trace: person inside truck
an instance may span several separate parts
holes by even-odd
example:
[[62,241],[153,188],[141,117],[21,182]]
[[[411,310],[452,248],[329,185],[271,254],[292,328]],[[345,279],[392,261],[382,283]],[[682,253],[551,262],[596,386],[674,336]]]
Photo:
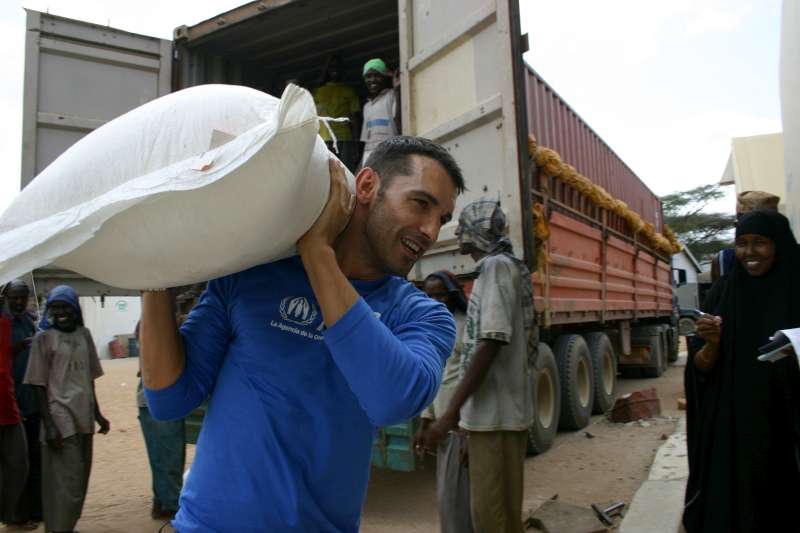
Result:
[[[454,431],[447,436],[437,448],[437,495],[441,533],[469,533],[473,532],[469,502],[469,473],[466,460],[467,450],[466,434],[462,431]],[[464,326],[467,301],[463,288],[455,276],[450,271],[437,271],[426,277],[423,287],[425,293],[430,297],[446,305],[454,317],[456,325],[456,343],[451,356],[447,361],[439,391],[434,400],[421,414],[419,427],[412,440],[412,447],[419,456],[424,452],[423,447],[430,424],[439,416],[445,412],[459,381],[461,346],[460,340]]]
[[184,418],[210,396],[193,464],[184,486],[173,526],[182,533],[262,531],[357,532],[369,474],[373,438],[377,428],[416,416],[434,398],[455,340],[455,322],[445,306],[425,296],[405,279],[415,262],[436,242],[440,228],[451,219],[457,195],[465,188],[459,165],[444,148],[424,138],[396,137],[379,144],[355,179],[355,195],[348,191],[343,164],[331,159],[331,190],[328,202],[315,224],[297,243],[298,255],[211,281],[179,331],[176,326],[171,293],[164,289],[143,291],[140,335],[142,372],[148,406],[156,419]]
[[312,92],[319,117],[347,118],[350,122],[330,122],[327,127],[321,123],[319,133],[330,150],[334,150],[334,143],[328,128],[329,126],[336,138],[339,158],[353,173],[357,169],[359,148],[356,140],[361,129],[361,105],[358,96],[353,88],[343,83],[342,78],[344,70],[344,64],[340,56],[334,55],[329,60],[322,78],[322,84]]
[[702,532],[798,531],[795,505],[800,484],[800,370],[795,355],[772,362],[758,361],[759,350],[778,330],[800,327],[800,284],[796,278],[800,268],[800,250],[785,216],[774,211],[756,210],[741,217],[736,226],[735,248],[737,261],[732,272],[711,289],[703,307],[707,314],[698,319],[694,353],[690,354],[686,367],[687,423],[689,474],[685,495],[684,526],[687,533]]
[[397,88],[392,86],[392,79],[384,60],[375,58],[366,62],[363,68],[363,76],[368,94],[368,100],[363,107],[363,123],[360,140],[364,143],[364,150],[361,162],[361,166],[365,165],[375,147],[386,139],[399,135],[401,131],[399,116],[399,99],[397,95]]
[[476,533],[521,533],[523,478],[528,429],[534,421],[530,376],[531,360],[538,346],[538,332],[535,322],[531,275],[525,264],[513,255],[511,243],[506,234],[506,219],[498,200],[480,199],[469,204],[462,210],[456,232],[461,253],[473,257],[478,274],[469,301],[462,342],[461,372],[463,376],[445,412],[428,429],[425,446],[432,451],[448,433],[459,426],[468,432],[468,443],[471,514]]

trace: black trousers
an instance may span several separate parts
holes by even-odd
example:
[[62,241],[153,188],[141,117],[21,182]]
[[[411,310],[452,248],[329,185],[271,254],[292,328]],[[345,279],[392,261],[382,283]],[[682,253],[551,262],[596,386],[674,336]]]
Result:
[[29,467],[28,476],[14,513],[14,521],[20,523],[30,521],[40,522],[42,520],[41,455],[40,430],[41,418],[39,413],[27,416],[23,422],[27,440]]

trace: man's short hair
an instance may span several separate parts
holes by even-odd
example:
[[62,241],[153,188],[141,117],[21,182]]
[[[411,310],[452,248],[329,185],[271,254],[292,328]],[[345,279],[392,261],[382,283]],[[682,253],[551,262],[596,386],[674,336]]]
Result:
[[387,188],[394,176],[401,175],[410,175],[414,170],[411,160],[411,156],[416,155],[430,158],[440,163],[451,178],[459,195],[466,190],[463,176],[460,168],[448,151],[440,145],[426,138],[407,136],[398,136],[383,141],[373,150],[364,166],[371,168],[381,176],[380,194]]

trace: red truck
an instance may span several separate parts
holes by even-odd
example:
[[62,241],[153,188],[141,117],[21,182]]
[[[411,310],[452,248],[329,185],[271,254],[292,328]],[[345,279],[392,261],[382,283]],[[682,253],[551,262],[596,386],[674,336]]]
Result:
[[[288,79],[310,88],[317,84],[325,61],[335,52],[345,61],[344,80],[365,94],[360,69],[366,60],[378,56],[399,70],[403,134],[426,136],[443,144],[463,167],[469,191],[458,200],[457,209],[480,196],[499,197],[507,214],[514,248],[532,267],[542,342],[533,379],[537,421],[531,429],[531,451],[541,452],[549,448],[557,428],[583,428],[592,413],[608,409],[614,397],[617,372],[659,375],[676,352],[677,337],[672,326],[672,294],[669,252],[657,246],[663,222],[660,201],[554,91],[522,59],[528,40],[520,32],[519,5],[515,0],[257,0],[193,25],[175,28],[173,42],[29,10],[27,24],[22,173],[22,187],[71,144],[95,128],[142,103],[175,90],[204,83],[238,83],[279,95]],[[438,244],[418,263],[409,277],[416,282],[437,269],[448,269],[469,280],[473,262],[457,253],[453,224],[443,227]],[[415,468],[410,443],[414,421],[378,431],[373,459],[376,465],[402,470]],[[82,295],[129,294],[58,269],[45,267],[34,274],[40,292],[60,282],[71,283]],[[553,162],[554,154],[542,148],[553,148],[571,168]],[[537,138],[537,152],[529,153],[529,134]]]

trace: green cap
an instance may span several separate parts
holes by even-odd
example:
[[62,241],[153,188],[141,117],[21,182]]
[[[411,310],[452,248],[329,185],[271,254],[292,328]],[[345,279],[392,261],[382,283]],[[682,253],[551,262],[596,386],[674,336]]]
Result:
[[369,70],[374,70],[384,76],[388,76],[388,70],[386,65],[383,60],[378,58],[373,58],[375,59],[371,59],[364,64],[362,76],[366,76]]

